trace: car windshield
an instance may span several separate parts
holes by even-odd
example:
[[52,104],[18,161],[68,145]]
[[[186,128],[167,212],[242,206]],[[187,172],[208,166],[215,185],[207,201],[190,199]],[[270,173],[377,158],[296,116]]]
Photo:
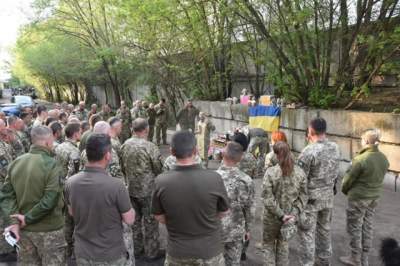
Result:
[[15,96],[15,100],[14,102],[18,104],[21,103],[30,103],[32,102],[31,97],[27,96]]

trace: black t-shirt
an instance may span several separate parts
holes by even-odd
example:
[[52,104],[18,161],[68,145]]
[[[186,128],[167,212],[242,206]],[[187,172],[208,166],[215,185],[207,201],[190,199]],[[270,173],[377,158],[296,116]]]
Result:
[[192,165],[190,166],[178,166],[169,172],[159,175],[156,180],[156,187],[153,195],[152,206],[152,210],[153,214],[158,215],[164,214],[166,217],[166,224],[168,231],[168,254],[173,257],[178,258],[189,258],[208,259],[216,256],[223,251],[221,236],[221,227],[220,220],[217,216],[218,212],[226,212],[229,208],[229,201],[224,184],[220,175],[213,171],[203,169],[198,165]]
[[65,193],[67,204],[71,206],[75,225],[74,235],[75,241],[75,253],[76,257],[97,261],[110,261],[118,259],[126,255],[126,249],[124,244],[122,235],[123,231],[121,214],[126,213],[132,208],[128,192],[121,180],[110,176],[103,169],[86,167],[83,171],[69,178],[66,183]]

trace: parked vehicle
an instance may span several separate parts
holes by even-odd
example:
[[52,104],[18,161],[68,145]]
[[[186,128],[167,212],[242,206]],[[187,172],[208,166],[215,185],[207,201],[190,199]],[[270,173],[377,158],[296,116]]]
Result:
[[22,108],[25,107],[29,107],[33,108],[36,104],[32,98],[33,97],[22,95],[18,95],[16,96],[12,96],[11,98],[11,102],[9,103],[1,104],[0,107],[1,111],[5,113],[6,116],[10,116],[12,115],[19,116]]

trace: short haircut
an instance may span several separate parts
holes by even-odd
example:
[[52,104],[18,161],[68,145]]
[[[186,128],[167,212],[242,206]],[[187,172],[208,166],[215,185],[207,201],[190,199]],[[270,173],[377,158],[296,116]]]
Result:
[[377,129],[367,129],[366,132],[365,130],[361,136],[362,140],[364,140],[366,144],[372,145],[376,145],[379,144],[380,139],[380,135],[381,135],[379,130]]
[[110,126],[107,122],[103,121],[98,121],[93,128],[93,133],[102,134],[106,134],[108,135],[110,131]]
[[136,118],[132,123],[132,126],[133,132],[141,132],[145,130],[145,129],[149,127],[149,125],[147,119],[140,118]]
[[108,122],[112,128],[114,125],[115,124],[119,122],[121,122],[121,120],[119,118],[115,117],[111,117],[109,120],[108,118]]
[[248,145],[248,139],[246,135],[242,133],[238,132],[236,132],[232,138],[232,142],[233,141],[241,145],[243,149],[243,151],[247,151]]
[[55,121],[56,121],[58,120],[52,117],[48,117],[47,119],[46,117],[45,124],[47,126],[51,123]]
[[231,141],[230,143],[229,141],[224,150],[224,157],[232,161],[236,162],[240,162],[241,159],[244,151],[242,145],[234,141]]
[[59,115],[59,119],[62,120],[62,119],[67,117],[67,113],[63,112],[62,111]]
[[109,136],[105,134],[92,133],[89,137],[86,143],[86,147],[85,148],[87,156],[88,161],[91,162],[96,162],[101,161],[104,157],[106,153],[111,151],[111,141]]
[[326,133],[327,128],[327,124],[324,118],[318,117],[319,118],[315,118],[310,121],[309,125],[314,131],[316,135],[321,135],[325,133]]
[[193,153],[196,147],[196,139],[193,133],[188,131],[180,131],[175,133],[172,137],[171,144],[171,149],[174,156],[178,159],[184,159],[190,157]]
[[22,113],[20,113],[20,118],[23,119],[24,119],[30,115],[32,114],[24,112]]
[[163,99],[162,97],[161,102],[166,103],[166,99],[164,97]]
[[91,115],[89,119],[89,123],[91,127],[92,129],[96,123],[102,120],[102,117],[98,114],[94,114],[92,115]]
[[52,131],[53,135],[54,135],[58,132],[62,131],[62,127],[60,123],[56,121],[53,122],[49,124],[49,127]]
[[9,116],[7,119],[7,123],[9,127],[10,126],[14,124],[18,119],[15,115],[11,115],[13,116]]
[[83,131],[85,131],[89,129],[89,127],[90,127],[88,122],[86,121],[82,121],[80,124],[82,132]]
[[38,126],[31,129],[31,139],[33,144],[37,144],[39,142],[46,141],[51,135],[52,137],[52,131],[49,127],[43,126]]
[[46,106],[42,105],[39,105],[37,108],[37,113],[39,116],[42,112],[46,112],[47,110]]
[[65,136],[68,138],[72,138],[75,133],[80,132],[80,124],[78,123],[69,123],[65,126],[64,133],[65,131]]

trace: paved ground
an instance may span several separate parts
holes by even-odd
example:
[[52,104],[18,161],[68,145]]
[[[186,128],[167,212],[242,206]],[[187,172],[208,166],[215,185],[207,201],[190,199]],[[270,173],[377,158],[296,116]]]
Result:
[[[394,192],[394,186],[385,186],[375,219],[375,230],[374,249],[371,253],[370,258],[370,266],[376,266],[381,265],[378,255],[378,251],[381,239],[385,237],[393,237],[400,240],[400,214],[399,210],[400,198],[400,191]],[[347,254],[349,250],[348,239],[346,232],[346,216],[345,212],[347,203],[346,198],[343,194],[339,193],[335,198],[335,205],[332,224],[332,239],[333,249],[332,266],[342,265],[339,261],[339,257]],[[243,266],[254,266],[263,265],[262,257],[259,249],[254,245],[261,242],[262,230],[262,224],[261,215],[262,209],[260,196],[262,183],[260,179],[255,180],[256,190],[256,196],[257,202],[255,227],[252,230],[252,239],[248,253],[248,260],[242,263]],[[299,266],[298,257],[298,251],[300,244],[296,238],[292,240],[290,247],[290,266]],[[148,266],[163,265],[162,261],[150,264],[138,260],[136,266]],[[166,247],[166,242],[165,238],[167,234],[164,226],[160,225],[160,229],[162,236],[162,245]],[[169,155],[169,148],[166,146],[162,146],[161,149],[163,156]],[[210,162],[210,168],[215,169],[219,166],[216,162]]]
[[[378,256],[378,251],[381,239],[389,236],[400,240],[400,214],[399,210],[400,196],[400,192],[394,192],[394,186],[385,185],[381,201],[376,215],[374,249],[371,253],[370,258],[370,266],[376,266],[381,265]],[[338,258],[344,255],[349,251],[348,240],[345,229],[346,221],[345,219],[346,199],[344,195],[340,193],[335,197],[335,205],[332,224],[332,237],[333,251],[332,266],[341,265]],[[261,214],[262,208],[260,199],[261,179],[255,180],[256,188],[256,196],[257,202],[255,227],[252,230],[252,239],[248,253],[248,260],[242,263],[243,266],[255,266],[262,265],[262,257],[259,249],[255,247],[255,243],[260,243],[262,234],[262,227]],[[296,238],[291,242],[290,249],[290,266],[299,266],[298,257],[298,249],[301,244]],[[166,248],[166,241],[167,233],[165,227],[161,225],[160,227],[162,247]],[[136,266],[158,266],[163,265],[162,261],[152,263],[148,263],[141,261],[137,261]],[[169,155],[169,146],[162,146],[161,150],[164,157]],[[215,162],[211,162],[209,168],[216,169],[219,165]],[[0,266],[13,266],[17,264],[6,264],[0,263]]]

